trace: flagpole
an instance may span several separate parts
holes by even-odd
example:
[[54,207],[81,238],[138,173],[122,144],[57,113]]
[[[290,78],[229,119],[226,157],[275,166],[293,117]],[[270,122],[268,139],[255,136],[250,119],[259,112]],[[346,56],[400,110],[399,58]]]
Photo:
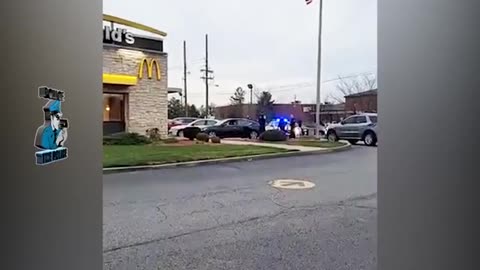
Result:
[[319,0],[319,17],[318,36],[318,40],[317,71],[317,75],[316,96],[316,131],[315,135],[319,140],[320,136],[320,117],[321,95],[321,64],[322,56],[321,58],[322,40],[322,13],[323,7],[322,9],[323,0]]

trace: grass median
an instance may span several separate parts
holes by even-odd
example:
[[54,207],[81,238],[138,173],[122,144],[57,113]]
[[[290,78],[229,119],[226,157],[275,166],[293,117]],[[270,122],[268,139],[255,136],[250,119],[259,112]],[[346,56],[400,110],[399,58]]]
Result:
[[186,146],[160,145],[153,144],[151,145],[130,145],[126,146],[120,145],[104,145],[104,153],[103,166],[104,168],[164,164],[181,162],[205,160],[236,157],[249,156],[287,152],[288,150],[278,148],[246,145],[202,144],[198,144]]

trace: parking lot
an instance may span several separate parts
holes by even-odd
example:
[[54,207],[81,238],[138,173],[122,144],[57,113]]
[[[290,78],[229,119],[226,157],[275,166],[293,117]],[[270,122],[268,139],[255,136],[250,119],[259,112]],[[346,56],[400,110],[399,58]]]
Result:
[[[105,269],[299,269],[376,269],[376,220],[377,148],[358,145],[347,151],[324,155],[304,156],[171,169],[104,175],[104,253]],[[269,183],[276,179],[294,179],[307,180],[315,184],[314,188],[302,190],[285,190],[272,187]]]

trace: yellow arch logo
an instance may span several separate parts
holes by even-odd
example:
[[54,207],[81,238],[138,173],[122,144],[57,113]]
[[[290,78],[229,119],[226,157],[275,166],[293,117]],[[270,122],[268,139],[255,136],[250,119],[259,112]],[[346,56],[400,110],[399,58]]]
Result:
[[140,63],[138,73],[139,80],[143,78],[144,70],[144,65],[146,64],[147,71],[147,75],[148,79],[152,79],[153,77],[153,70],[155,67],[156,71],[156,76],[157,80],[161,80],[161,75],[160,66],[157,61],[158,60],[152,59],[150,59],[150,61],[146,58],[144,58]]

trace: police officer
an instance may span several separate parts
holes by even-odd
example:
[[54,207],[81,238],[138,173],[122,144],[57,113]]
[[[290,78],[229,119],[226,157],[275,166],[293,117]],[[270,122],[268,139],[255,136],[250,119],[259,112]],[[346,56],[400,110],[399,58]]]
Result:
[[278,128],[282,131],[285,132],[286,120],[287,119],[280,119],[278,124]]
[[259,121],[259,130],[260,134],[264,132],[265,132],[266,126],[266,119],[265,115],[262,114],[259,118],[258,123]]
[[295,139],[296,135],[295,134],[296,120],[294,116],[292,115],[291,114],[290,127],[290,134],[289,136],[291,139]]

